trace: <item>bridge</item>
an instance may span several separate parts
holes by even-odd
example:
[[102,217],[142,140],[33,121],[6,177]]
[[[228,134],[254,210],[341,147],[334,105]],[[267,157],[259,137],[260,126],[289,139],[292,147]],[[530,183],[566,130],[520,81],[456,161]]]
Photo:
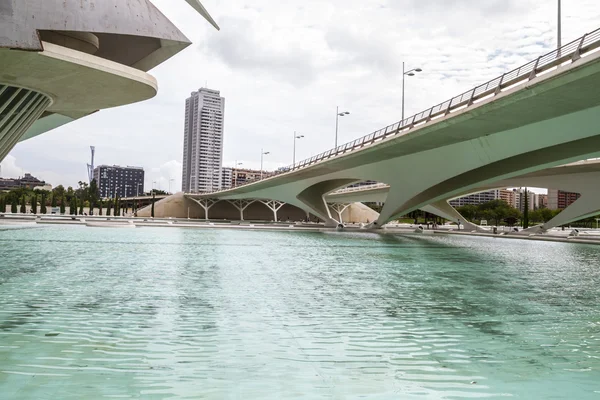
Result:
[[[157,80],[147,72],[192,44],[149,0],[106,0],[94,2],[75,0],[0,0],[0,162],[16,144],[101,110],[147,100],[157,94]],[[185,0],[210,23],[218,29],[216,23],[198,0]]]
[[237,203],[240,210],[258,200],[292,205],[325,221],[328,226],[338,225],[326,200],[327,195],[354,183],[371,180],[389,185],[384,208],[370,228],[377,228],[414,210],[432,208],[439,213],[444,201],[516,177],[585,159],[597,158],[600,154],[600,73],[600,30],[596,30],[564,46],[440,104],[361,138],[290,166],[280,174],[236,188],[207,194],[186,194],[187,198],[199,204],[207,213],[216,202],[224,200]]

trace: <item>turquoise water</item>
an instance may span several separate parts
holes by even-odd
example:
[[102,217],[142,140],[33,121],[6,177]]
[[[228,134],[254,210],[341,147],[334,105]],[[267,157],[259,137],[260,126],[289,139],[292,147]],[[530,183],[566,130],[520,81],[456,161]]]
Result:
[[465,398],[600,399],[600,247],[487,238],[444,236],[382,236],[374,234],[285,232],[159,228],[121,229],[72,227],[45,227],[28,229],[0,229],[0,399],[378,399],[460,399]]

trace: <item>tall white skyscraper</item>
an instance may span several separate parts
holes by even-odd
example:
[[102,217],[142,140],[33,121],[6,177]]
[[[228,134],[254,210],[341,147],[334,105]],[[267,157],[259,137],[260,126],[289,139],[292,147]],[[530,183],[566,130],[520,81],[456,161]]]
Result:
[[221,189],[222,181],[222,164],[225,100],[218,91],[205,88],[201,88],[198,92],[192,92],[190,97],[186,100],[185,115],[182,185],[183,191],[187,193],[203,193]]

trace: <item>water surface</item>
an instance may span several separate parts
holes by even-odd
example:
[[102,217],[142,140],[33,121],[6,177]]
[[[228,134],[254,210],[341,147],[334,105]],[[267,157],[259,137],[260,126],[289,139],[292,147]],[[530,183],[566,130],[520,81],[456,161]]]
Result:
[[391,236],[371,234],[202,230],[167,228],[120,229],[73,227],[45,227],[26,229],[0,229],[0,399],[26,399],[404,399],[520,398],[525,399],[600,399],[600,247],[582,245],[471,237],[439,236]]

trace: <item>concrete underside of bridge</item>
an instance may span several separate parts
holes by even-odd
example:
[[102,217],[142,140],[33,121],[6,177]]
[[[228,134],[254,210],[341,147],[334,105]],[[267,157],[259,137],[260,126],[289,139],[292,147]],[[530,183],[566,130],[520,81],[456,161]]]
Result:
[[[220,220],[277,221],[304,221],[308,216],[312,222],[324,221],[311,213],[307,214],[305,210],[289,204],[278,204],[275,213],[273,204],[267,204],[267,201],[255,201],[246,203],[242,213],[238,204],[234,201],[223,200],[211,204],[208,211],[196,201],[186,197],[182,192],[155,202],[155,218],[182,218]],[[338,209],[341,215],[336,215],[337,220],[346,223],[368,223],[373,221],[380,215],[361,203],[345,204]],[[136,213],[140,217],[151,217],[151,205],[141,209]],[[331,212],[336,213],[336,208],[333,203]]]
[[594,53],[585,59],[559,68],[536,78],[524,85],[506,90],[495,96],[370,146],[335,157],[304,168],[241,187],[211,195],[196,196],[197,198],[240,199],[275,199],[304,209],[333,225],[337,223],[326,205],[326,195],[353,182],[369,180],[390,184],[389,193],[379,219],[372,227],[377,228],[412,211],[426,207],[505,179],[600,155],[600,54]]
[[[474,190],[466,190],[458,194],[461,196],[482,191],[510,187],[535,187],[567,191],[581,194],[581,198],[561,212],[558,216],[542,225],[530,228],[525,232],[537,232],[546,230],[600,214],[600,161],[586,161],[579,163],[551,168],[491,183],[478,187]],[[390,187],[378,187],[354,192],[332,194],[327,197],[327,201],[334,201],[347,203],[360,201],[386,203]],[[469,229],[479,229],[476,225],[468,223],[464,217],[448,203],[448,198],[421,208],[422,210],[442,217],[455,222],[461,221]]]

